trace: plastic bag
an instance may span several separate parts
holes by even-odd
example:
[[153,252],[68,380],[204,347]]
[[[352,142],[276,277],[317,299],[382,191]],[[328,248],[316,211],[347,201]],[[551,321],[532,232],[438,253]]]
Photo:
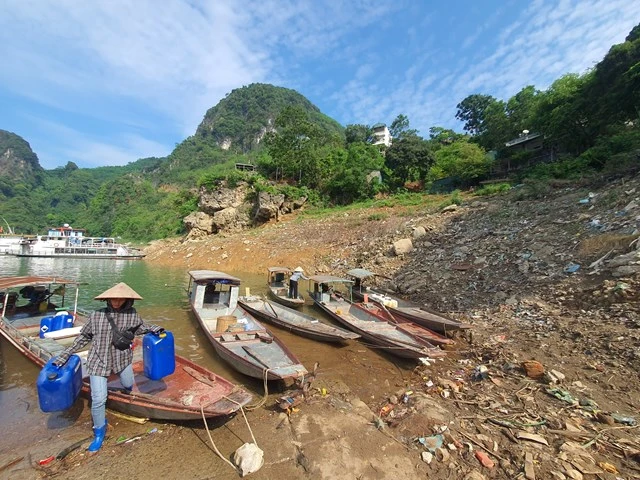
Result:
[[263,457],[264,453],[255,443],[245,443],[233,453],[233,461],[240,471],[242,477],[257,471],[264,465],[264,459]]

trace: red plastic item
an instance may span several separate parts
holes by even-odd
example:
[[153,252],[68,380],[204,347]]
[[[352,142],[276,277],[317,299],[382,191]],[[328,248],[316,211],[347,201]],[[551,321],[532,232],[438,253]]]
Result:
[[383,407],[382,408],[380,412],[380,416],[385,416],[389,414],[394,407],[394,405],[392,404],[388,404]]
[[475,455],[476,457],[483,466],[490,469],[494,467],[495,466],[494,462],[490,459],[488,455],[482,451],[476,450]]
[[52,462],[55,458],[53,455],[49,457],[38,461],[38,463],[41,467],[42,466],[46,465]]

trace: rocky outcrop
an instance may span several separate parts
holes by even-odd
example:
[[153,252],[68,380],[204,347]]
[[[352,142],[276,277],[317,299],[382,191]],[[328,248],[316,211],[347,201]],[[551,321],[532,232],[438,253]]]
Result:
[[244,203],[249,191],[249,186],[244,182],[240,182],[236,188],[229,188],[222,184],[218,185],[217,188],[210,190],[203,186],[200,190],[198,206],[201,211],[213,215],[217,212],[230,207],[237,208]]
[[272,194],[262,191],[264,192],[259,192],[257,201],[256,210],[254,218],[255,222],[266,222],[273,218],[277,220],[285,201],[285,196],[282,194]]
[[198,206],[201,211],[192,213],[183,220],[188,232],[187,239],[197,239],[208,235],[239,230],[275,219],[277,221],[282,215],[301,208],[305,205],[307,198],[287,199],[284,194],[274,194],[264,191],[251,195],[252,187],[245,182],[241,182],[234,188],[229,188],[225,182],[221,182],[212,189],[204,187],[200,188]]

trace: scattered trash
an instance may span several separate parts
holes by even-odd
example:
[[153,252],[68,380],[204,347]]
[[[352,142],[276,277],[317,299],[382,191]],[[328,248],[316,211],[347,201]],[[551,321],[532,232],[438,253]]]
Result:
[[637,425],[637,422],[635,418],[628,416],[624,416],[616,413],[612,413],[611,416],[617,424],[618,423],[623,424],[629,426],[633,426]]
[[488,455],[484,452],[480,450],[476,450],[475,452],[475,456],[478,460],[485,468],[489,468],[490,469],[494,467],[495,465],[494,463]]
[[51,456],[44,459],[38,461],[38,465],[43,466],[47,465],[52,462],[55,458],[55,456],[51,455]]
[[516,438],[521,439],[527,440],[546,445],[549,446],[548,442],[545,438],[540,435],[535,434],[524,431],[520,431],[516,433]]
[[443,435],[439,434],[433,436],[425,437],[420,437],[416,440],[426,448],[432,453],[435,453],[437,449],[442,447],[444,440]]
[[580,264],[579,264],[571,262],[564,268],[564,272],[567,273],[576,273],[580,268],[581,267]]
[[382,417],[386,416],[394,409],[394,405],[390,403],[388,403],[388,404],[382,407],[380,411],[380,416]]
[[488,375],[488,368],[484,365],[480,365],[476,367],[475,367],[474,371],[472,375],[472,379],[475,381],[479,381],[487,379]]
[[563,390],[559,388],[552,388],[550,389],[546,389],[547,393],[567,403],[574,405],[578,405],[578,399],[574,398],[568,391]]

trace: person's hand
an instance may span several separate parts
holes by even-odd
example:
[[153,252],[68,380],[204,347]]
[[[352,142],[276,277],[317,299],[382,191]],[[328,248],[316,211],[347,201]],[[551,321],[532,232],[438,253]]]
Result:
[[165,329],[163,328],[158,328],[158,329],[152,332],[152,334],[157,335],[155,336],[160,336],[165,333]]
[[67,362],[60,359],[58,358],[52,362],[52,365],[56,368],[60,368]]

